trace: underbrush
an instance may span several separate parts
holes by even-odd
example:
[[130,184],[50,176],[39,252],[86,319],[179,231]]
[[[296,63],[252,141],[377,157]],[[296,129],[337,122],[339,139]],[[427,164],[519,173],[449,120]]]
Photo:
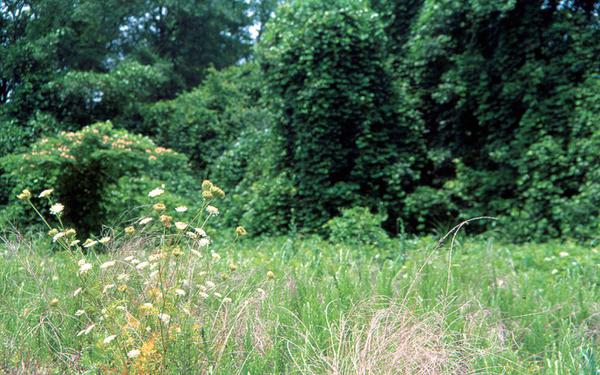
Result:
[[218,209],[212,205],[220,192],[205,182],[203,207],[197,212],[160,206],[161,188],[152,192],[145,216],[79,244],[76,233],[60,225],[60,210],[55,210],[54,224],[47,218],[52,235],[22,238],[16,233],[6,233],[0,252],[0,370],[9,373],[137,373],[264,374],[268,373],[339,374],[406,374],[483,373],[598,374],[600,330],[599,249],[567,243],[505,245],[486,238],[453,241],[452,246],[440,247],[430,238],[389,240],[381,244],[365,245],[334,243],[315,237],[244,238],[245,229],[240,227],[228,234],[212,231],[210,223],[218,218]]

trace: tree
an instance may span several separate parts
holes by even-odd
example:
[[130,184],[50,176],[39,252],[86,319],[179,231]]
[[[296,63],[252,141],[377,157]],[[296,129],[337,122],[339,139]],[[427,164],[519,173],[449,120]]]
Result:
[[422,151],[419,147],[418,123],[404,121],[396,109],[397,102],[387,61],[385,32],[376,14],[363,1],[341,0],[327,2],[313,1],[294,1],[279,8],[276,16],[268,26],[259,46],[259,60],[262,65],[276,117],[275,131],[282,143],[282,155],[278,161],[280,170],[289,175],[295,190],[291,208],[295,213],[296,225],[307,228],[317,228],[343,207],[361,203],[374,207],[383,202],[386,210],[411,187],[418,176],[414,166]]

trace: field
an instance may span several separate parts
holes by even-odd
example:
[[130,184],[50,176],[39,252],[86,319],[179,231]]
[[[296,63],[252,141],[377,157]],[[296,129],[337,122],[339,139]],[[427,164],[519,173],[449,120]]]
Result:
[[598,247],[561,242],[517,245],[499,243],[490,236],[466,237],[461,236],[438,247],[434,238],[399,238],[378,246],[334,244],[316,237],[289,236],[280,238],[215,240],[208,246],[195,246],[183,240],[174,244],[160,235],[138,233],[103,241],[105,250],[79,256],[50,246],[52,241],[43,237],[6,235],[0,253],[0,373],[120,373],[126,371],[138,373],[265,374],[277,373],[334,374],[432,374],[453,373],[526,374],[598,374],[600,366],[600,255]]

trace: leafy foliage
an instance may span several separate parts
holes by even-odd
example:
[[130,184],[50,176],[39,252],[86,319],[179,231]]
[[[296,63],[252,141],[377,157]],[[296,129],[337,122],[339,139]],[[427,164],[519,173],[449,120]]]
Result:
[[385,215],[371,213],[369,209],[364,207],[354,207],[347,209],[342,209],[341,215],[330,220],[325,224],[325,228],[328,232],[330,241],[334,243],[341,243],[353,246],[363,246],[382,247],[389,243],[390,239],[381,225],[386,220]]
[[[55,189],[55,197],[68,208],[64,214],[65,222],[85,232],[99,230],[102,224],[111,224],[116,211],[122,212],[123,204],[131,205],[143,202],[142,198],[150,188],[166,184],[176,193],[187,194],[193,192],[194,180],[191,176],[186,157],[169,149],[158,147],[147,138],[130,134],[121,130],[113,130],[111,123],[100,123],[76,132],[64,132],[55,137],[43,138],[34,144],[26,153],[10,155],[0,159],[1,166],[6,170],[12,186],[11,200],[16,202],[16,195],[25,188],[37,192],[50,188]],[[26,206],[16,203],[4,210],[4,219],[21,223],[27,222]]]
[[142,132],[152,136],[158,143],[172,148],[189,156],[196,170],[206,172],[215,161],[239,136],[243,129],[252,127],[262,112],[254,103],[259,94],[254,84],[258,82],[256,69],[251,63],[240,67],[235,67],[218,72],[212,68],[202,85],[188,93],[183,94],[172,100],[157,102],[145,111]]
[[294,189],[291,208],[298,226],[306,228],[317,228],[341,208],[357,202],[373,206],[382,201],[387,203],[401,196],[406,188],[418,177],[414,167],[419,154],[418,124],[401,121],[400,115],[394,108],[395,98],[385,54],[386,37],[381,22],[363,1],[297,1],[280,7],[277,17],[269,24],[261,42],[259,53],[276,119],[275,131],[282,143],[283,151],[277,162],[278,168],[292,178]]

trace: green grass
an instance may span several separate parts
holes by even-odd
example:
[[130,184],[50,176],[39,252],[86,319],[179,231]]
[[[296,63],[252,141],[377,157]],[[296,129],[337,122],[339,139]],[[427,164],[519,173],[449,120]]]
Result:
[[[155,245],[116,243],[111,254],[89,254],[95,273],[78,277],[76,260],[63,251],[51,251],[46,240],[11,242],[0,249],[0,371],[15,372],[21,368],[50,373],[158,369],[167,373],[269,374],[274,373],[414,373],[428,370],[432,373],[556,374],[600,374],[600,249],[567,243],[508,245],[481,238],[456,242],[451,253],[448,245],[434,251],[435,241],[428,238],[392,241],[380,248],[333,244],[314,237],[298,238],[275,238],[241,241],[232,246],[214,243],[211,248],[222,256],[220,260],[212,259],[207,249],[196,263],[186,247],[182,258],[172,263],[188,282],[200,284],[212,279],[220,293],[232,299],[231,303],[215,297],[200,301],[190,296],[162,303],[171,313],[171,325],[179,329],[166,344],[156,345],[159,354],[150,354],[144,368],[124,353],[152,335],[141,332],[128,342],[122,333],[115,341],[121,347],[112,349],[102,343],[105,336],[119,329],[117,305],[125,305],[133,312],[144,300],[139,291],[148,290],[134,278],[128,285],[134,294],[102,294],[102,289],[120,270],[106,276],[96,265],[115,258],[120,268],[126,255],[155,252]],[[91,322],[98,323],[89,335],[75,336]],[[84,294],[72,298],[74,290],[83,284]],[[84,307],[86,315],[77,317],[74,312]],[[139,320],[157,331],[155,322]],[[230,271],[229,264],[234,262],[238,269]],[[267,271],[274,272],[274,279],[267,278]],[[187,272],[194,263],[194,272]]]

